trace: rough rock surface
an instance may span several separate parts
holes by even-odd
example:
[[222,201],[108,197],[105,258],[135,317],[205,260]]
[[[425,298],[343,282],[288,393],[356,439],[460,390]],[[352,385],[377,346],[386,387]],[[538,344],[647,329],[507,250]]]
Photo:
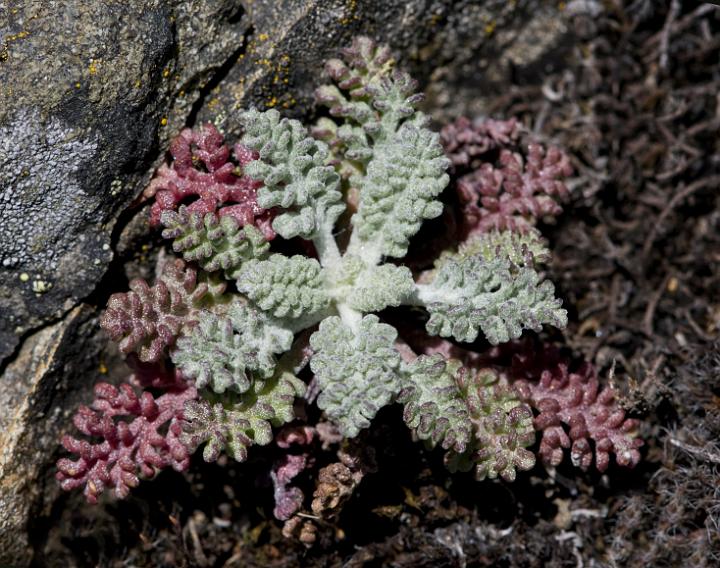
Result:
[[13,352],[24,333],[62,315],[93,290],[112,257],[112,231],[116,216],[134,198],[171,132],[181,126],[208,79],[241,44],[249,23],[240,17],[244,11],[237,0],[190,1],[136,0],[129,2],[65,1],[11,2],[8,11],[0,10],[0,148],[0,312],[0,362]]
[[[26,564],[32,556],[25,532],[29,516],[45,512],[58,491],[51,481],[59,436],[78,400],[91,396],[91,386],[111,356],[103,351],[107,340],[98,333],[95,318],[110,293],[126,288],[123,263],[137,251],[126,250],[133,236],[148,231],[137,197],[161,159],[169,139],[184,125],[210,119],[231,134],[238,134],[234,111],[244,106],[276,107],[292,115],[304,115],[312,106],[312,90],[320,79],[323,61],[360,32],[390,44],[408,68],[428,87],[428,105],[440,119],[462,107],[482,110],[483,93],[501,88],[509,72],[534,82],[537,72],[566,41],[565,15],[541,0],[406,0],[133,0],[94,2],[75,0],[0,2],[0,381],[0,563]],[[129,271],[147,270],[138,264]]]
[[318,83],[322,61],[335,54],[359,32],[381,40],[401,56],[402,66],[420,81],[427,96],[427,107],[438,119],[455,115],[466,108],[482,113],[485,97],[504,88],[511,73],[517,80],[533,82],[564,58],[557,56],[569,39],[566,15],[551,3],[540,0],[305,0],[277,0],[273,2],[255,0],[247,3],[253,29],[245,48],[201,109],[198,118],[212,121],[229,133],[239,134],[233,110],[252,104],[260,108],[276,107],[290,116],[302,116],[313,104],[313,92]]
[[[46,327],[30,336],[0,379],[0,407],[4,410],[0,415],[0,564],[18,562],[26,554],[24,532],[27,520],[45,490],[56,494],[57,490],[50,485],[46,487],[44,472],[51,463],[49,459],[58,440],[58,434],[70,418],[70,409],[78,403],[78,396],[83,394],[77,387],[99,378],[98,358],[104,343],[101,338],[93,338],[97,323],[94,308],[82,304],[70,311],[62,321]],[[67,388],[70,382],[76,382],[75,388]]]

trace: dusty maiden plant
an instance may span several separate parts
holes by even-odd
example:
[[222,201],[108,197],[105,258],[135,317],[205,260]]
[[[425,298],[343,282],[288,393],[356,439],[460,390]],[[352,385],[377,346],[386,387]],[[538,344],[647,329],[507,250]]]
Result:
[[[170,148],[174,162],[161,168],[145,194],[152,199],[151,224],[160,225],[179,258],[166,263],[154,285],[133,280],[129,292],[112,296],[100,323],[136,369],[129,385],[97,385],[95,402],[79,410],[73,421],[86,438],[65,437],[62,444],[78,458],[59,460],[57,476],[64,488],[82,487],[91,502],[109,487],[120,497],[161,467],[187,468],[190,453],[202,446],[204,459],[212,462],[224,451],[238,461],[246,460],[250,447],[276,441],[280,448],[304,448],[285,457],[273,469],[277,517],[287,521],[286,532],[311,543],[313,529],[295,516],[305,499],[292,480],[313,462],[309,449],[315,438],[352,439],[369,426],[381,407],[402,403],[406,425],[429,447],[443,447],[450,470],[474,470],[478,479],[501,477],[508,481],[534,466],[536,430],[543,431],[539,453],[547,463],[557,464],[571,445],[573,463],[586,469],[592,463],[594,441],[597,467],[605,470],[612,452],[624,466],[638,461],[635,421],[626,420],[608,389],[598,395],[597,379],[587,370],[572,374],[556,360],[537,373],[516,356],[511,365],[488,359],[481,366],[451,352],[482,337],[492,345],[513,344],[526,330],[539,331],[545,325],[564,327],[567,318],[551,282],[543,279],[537,267],[549,254],[535,226],[537,219],[560,212],[557,202],[568,192],[561,180],[571,172],[565,154],[533,144],[523,156],[516,122],[461,120],[443,129],[442,138],[428,127],[414,80],[396,68],[388,49],[360,37],[337,59],[326,64],[332,83],[318,88],[317,99],[329,112],[310,129],[276,111],[246,110],[238,117],[245,133],[231,152],[212,124],[183,132]],[[461,203],[461,230],[455,247],[440,256],[432,270],[414,274],[402,261],[423,223],[444,213],[440,196],[451,181]],[[311,507],[316,514],[332,513],[373,466],[355,442],[341,450],[338,462],[322,469]],[[426,312],[427,347],[416,354],[383,317],[384,310],[403,306]],[[303,396],[324,411],[323,424],[279,428],[295,420],[294,402]],[[283,248],[299,254],[276,253],[275,240],[289,241]],[[312,374],[310,385],[297,376],[307,364]]]

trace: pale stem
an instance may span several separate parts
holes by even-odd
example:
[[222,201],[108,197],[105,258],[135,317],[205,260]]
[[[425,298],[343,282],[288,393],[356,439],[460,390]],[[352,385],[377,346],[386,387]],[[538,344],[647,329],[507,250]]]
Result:
[[362,318],[362,314],[345,303],[338,303],[336,307],[341,318],[344,324],[351,328],[354,334],[358,332]]

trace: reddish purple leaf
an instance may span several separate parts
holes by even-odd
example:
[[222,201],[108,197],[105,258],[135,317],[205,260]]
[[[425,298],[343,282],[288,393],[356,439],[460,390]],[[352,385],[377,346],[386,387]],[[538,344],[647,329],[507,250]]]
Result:
[[205,276],[199,280],[197,271],[188,266],[180,259],[166,265],[156,283],[151,287],[143,279],[136,279],[130,282],[130,291],[126,293],[116,293],[110,297],[107,308],[100,318],[100,325],[110,336],[112,340],[118,342],[120,350],[125,354],[136,353],[142,362],[156,362],[163,356],[166,348],[173,344],[182,330],[195,322],[198,310],[204,304],[210,304],[219,298],[225,289],[225,284]]
[[65,491],[82,486],[88,502],[96,503],[100,495],[109,487],[119,499],[126,497],[131,489],[138,485],[140,477],[152,477],[160,468],[171,467],[178,471],[186,470],[189,464],[190,451],[181,441],[184,402],[197,398],[196,388],[176,373],[173,383],[166,376],[151,380],[148,374],[139,380],[167,386],[165,393],[157,397],[146,391],[137,392],[130,384],[122,384],[118,387],[105,383],[95,385],[95,399],[90,407],[80,406],[73,419],[74,424],[85,437],[80,439],[66,434],[61,442],[67,451],[78,455],[77,459],[62,458],[57,463],[58,470],[56,477]]
[[496,230],[510,230],[525,233],[533,230],[538,220],[556,216],[562,211],[559,202],[567,198],[569,192],[563,180],[573,173],[569,157],[557,148],[552,147],[546,150],[542,145],[535,143],[524,145],[519,142],[521,130],[515,120],[499,121],[491,119],[477,120],[471,123],[468,119],[461,118],[442,129],[441,137],[445,150],[455,167],[457,192],[462,206],[464,237]]
[[644,443],[637,435],[639,420],[626,418],[625,413],[615,399],[616,391],[611,387],[601,388],[595,368],[589,362],[583,362],[573,371],[557,349],[551,346],[534,347],[528,342],[522,343],[517,342],[506,346],[506,350],[514,350],[510,372],[515,387],[521,397],[539,413],[534,422],[537,431],[543,432],[539,452],[541,458],[546,464],[557,465],[563,460],[563,448],[570,448],[572,464],[586,471],[593,463],[593,444],[596,469],[602,472],[606,470],[610,462],[610,455],[614,453],[617,465],[633,467],[640,461],[639,449]]
[[173,160],[172,164],[161,166],[145,191],[143,196],[156,199],[151,209],[150,220],[152,225],[159,225],[162,212],[166,210],[177,210],[180,204],[187,204],[189,212],[197,212],[201,214],[214,213],[233,216],[241,226],[252,224],[258,227],[269,240],[276,236],[272,228],[273,211],[264,209],[257,204],[257,189],[263,185],[242,173],[243,167],[251,161],[257,159],[257,154],[237,143],[233,150],[235,161],[231,161],[231,153],[222,136],[210,122],[196,129],[184,129],[169,147]]

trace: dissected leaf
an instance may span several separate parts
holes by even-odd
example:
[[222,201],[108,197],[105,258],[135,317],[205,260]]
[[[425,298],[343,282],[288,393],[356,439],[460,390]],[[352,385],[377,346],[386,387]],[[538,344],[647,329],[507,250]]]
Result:
[[548,281],[541,282],[538,273],[530,267],[514,268],[508,259],[496,258],[488,262],[478,255],[464,259],[451,259],[442,266],[434,279],[429,285],[421,287],[419,296],[431,314],[426,326],[429,333],[468,342],[474,342],[481,328],[490,343],[494,345],[520,337],[523,329],[540,330],[543,323],[563,327],[567,324],[567,312],[560,307],[561,301],[554,297],[554,285]]
[[330,299],[326,291],[320,265],[316,260],[298,255],[287,257],[275,253],[266,260],[252,260],[244,264],[237,276],[238,290],[246,295],[263,310],[279,318],[296,318],[321,311],[328,306]]
[[433,445],[440,444],[444,449],[452,448],[459,452],[464,452],[471,438],[472,431],[469,413],[457,384],[456,375],[461,370],[461,362],[453,360],[447,361],[440,355],[427,356],[423,355],[405,367],[405,382],[397,401],[404,404],[404,421],[415,433],[419,439],[428,441]]
[[400,356],[393,344],[398,333],[393,327],[379,322],[377,316],[367,315],[357,324],[357,329],[353,329],[336,316],[325,319],[309,341],[316,353],[311,360],[311,368],[315,374],[321,391],[317,401],[319,407],[326,411],[327,415],[339,424],[344,436],[355,437],[362,428],[366,428],[379,409],[389,403],[400,387]]
[[185,376],[195,379],[198,388],[211,387],[217,394],[229,389],[242,393],[250,388],[252,378],[249,373],[255,373],[256,377],[265,378],[272,376],[276,365],[275,355],[289,350],[293,340],[293,333],[271,317],[254,308],[237,302],[230,309],[227,315],[222,316],[207,312],[201,314],[199,323],[188,335],[178,339],[176,348],[171,355],[173,361],[183,372]]

